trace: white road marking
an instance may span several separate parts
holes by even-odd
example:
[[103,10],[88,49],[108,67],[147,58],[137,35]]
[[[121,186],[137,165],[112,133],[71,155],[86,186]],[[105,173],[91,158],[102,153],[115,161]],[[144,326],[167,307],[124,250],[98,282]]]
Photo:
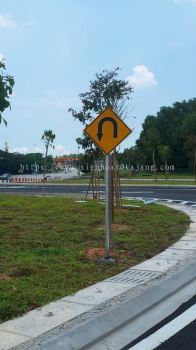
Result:
[[25,188],[28,186],[0,186],[0,189],[18,189]]
[[[99,193],[104,193],[106,191],[98,190],[97,191]],[[96,191],[92,192],[94,191],[88,191],[89,194],[95,193]],[[81,193],[87,193],[87,191],[81,191]]]
[[154,349],[181,330],[186,326],[196,319],[196,304],[195,304],[183,313],[154,333],[137,344],[129,349],[130,350],[152,350]]
[[149,193],[154,193],[154,191],[144,191],[146,190],[142,191],[123,191],[122,189],[122,193],[127,194],[128,193],[129,194],[133,194],[131,193],[135,194],[139,194],[137,193],[142,194],[140,193],[144,194]]

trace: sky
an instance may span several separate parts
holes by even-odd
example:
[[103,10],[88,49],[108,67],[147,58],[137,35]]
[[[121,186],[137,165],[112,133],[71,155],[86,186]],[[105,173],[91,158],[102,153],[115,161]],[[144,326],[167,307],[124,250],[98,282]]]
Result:
[[81,107],[79,94],[89,90],[89,81],[95,79],[95,74],[105,69],[110,70],[116,67],[121,67],[119,78],[128,81],[134,90],[129,105],[129,113],[126,120],[127,125],[134,130],[132,134],[121,144],[120,150],[133,146],[140,134],[145,116],[158,113],[161,106],[170,106],[176,101],[187,100],[196,96],[196,0],[57,0],[0,0],[0,59],[5,58],[7,73],[13,75],[15,80],[14,92],[11,100],[12,109],[4,112],[4,116],[8,122],[7,128],[0,126],[0,149],[4,148],[7,141],[10,151],[23,153],[43,151],[41,137],[45,129],[52,129],[56,135],[54,155],[59,155],[78,152],[76,138],[82,135],[83,126],[79,122],[74,120],[68,110],[69,106],[79,111]]

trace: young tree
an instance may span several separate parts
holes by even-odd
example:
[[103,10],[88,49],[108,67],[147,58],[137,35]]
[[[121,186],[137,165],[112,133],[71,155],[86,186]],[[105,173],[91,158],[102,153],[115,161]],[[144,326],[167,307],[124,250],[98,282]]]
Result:
[[169,146],[165,145],[160,145],[159,148],[159,154],[162,161],[164,162],[165,178],[166,182],[168,179],[169,170],[168,163],[169,159],[170,161],[171,155],[171,150]]
[[52,131],[52,130],[48,129],[50,130],[45,130],[43,135],[42,136],[42,141],[44,142],[45,150],[44,164],[43,177],[43,183],[45,182],[46,178],[45,179],[46,173],[46,165],[48,153],[48,151],[50,147],[54,148],[54,147],[53,143],[56,136]]
[[[119,68],[116,68],[110,71],[104,69],[101,73],[97,73],[94,81],[90,81],[90,87],[88,91],[79,95],[82,105],[81,110],[78,112],[71,108],[67,111],[71,112],[74,118],[82,123],[84,127],[88,124],[100,113],[107,107],[110,106],[123,120],[126,116],[127,112],[127,103],[133,90],[127,81],[121,80],[118,76],[119,72]],[[83,133],[83,137],[76,140],[79,145],[81,145],[84,150],[94,150],[94,146],[89,137]]]
[[[131,94],[133,90],[128,81],[123,80],[119,79],[119,67],[109,71],[104,69],[101,73],[96,74],[95,80],[90,81],[90,86],[88,91],[79,95],[81,102],[82,106],[80,111],[78,112],[71,108],[68,111],[72,113],[73,118],[81,122],[84,127],[88,124],[99,114],[107,107],[111,107],[122,119],[125,119],[127,112],[127,104]],[[102,152],[100,152],[99,148],[95,146],[88,136],[83,132],[83,137],[76,139],[77,143],[85,150],[94,166],[95,155],[98,159],[101,154],[102,157]],[[114,184],[112,170],[110,173],[110,189],[112,208],[111,213],[113,213],[113,209],[114,197],[112,194],[114,193]],[[110,165],[111,163],[111,157],[110,159]],[[113,217],[113,214],[110,215]],[[113,160],[114,163],[114,157]]]
[[3,116],[3,112],[8,108],[11,108],[11,105],[9,99],[12,94],[14,83],[15,85],[14,79],[12,76],[8,75],[4,75],[4,71],[6,70],[5,63],[2,61],[0,61],[0,123],[2,123],[2,122],[6,125],[7,125],[7,121],[6,120]]

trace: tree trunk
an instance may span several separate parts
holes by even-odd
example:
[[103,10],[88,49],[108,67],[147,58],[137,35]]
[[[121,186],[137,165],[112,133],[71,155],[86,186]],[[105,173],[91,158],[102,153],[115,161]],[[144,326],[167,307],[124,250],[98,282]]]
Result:
[[194,164],[194,182],[196,185],[196,152],[195,150]]
[[167,182],[168,181],[169,169],[168,164],[167,166],[167,162],[165,159],[165,181]]
[[46,151],[44,160],[44,164],[43,177],[43,189],[42,187],[43,191],[42,190],[44,196],[45,192],[45,183],[46,169],[46,161],[48,153],[48,147],[46,147]]
[[153,157],[153,165],[154,179],[155,183],[157,181],[156,170],[155,156],[155,152],[153,149],[152,159]]

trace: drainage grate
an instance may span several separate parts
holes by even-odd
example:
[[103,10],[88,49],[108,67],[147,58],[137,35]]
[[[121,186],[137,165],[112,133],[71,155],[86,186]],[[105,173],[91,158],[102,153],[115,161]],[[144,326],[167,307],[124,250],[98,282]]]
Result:
[[106,280],[104,281],[106,282],[117,283],[132,284],[134,283],[136,285],[144,283],[161,276],[161,273],[157,272],[144,271],[138,270],[131,270],[131,269],[117,275]]

